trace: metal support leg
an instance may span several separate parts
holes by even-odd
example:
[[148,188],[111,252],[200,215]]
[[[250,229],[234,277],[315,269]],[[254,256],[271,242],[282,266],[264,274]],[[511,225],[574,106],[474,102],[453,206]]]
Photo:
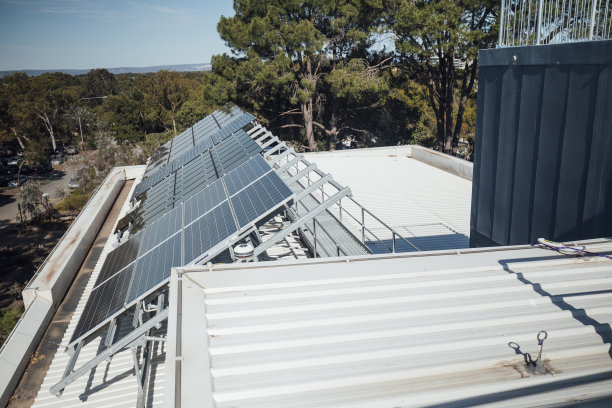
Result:
[[135,307],[134,316],[132,322],[132,326],[136,328],[137,327],[139,326],[139,316],[141,315],[142,303],[140,300],[136,305]]
[[[64,372],[63,377],[64,378],[73,373],[74,371],[73,369],[75,365],[82,347],[83,343],[82,341],[77,343],[75,347],[68,350],[67,353],[71,356]],[[55,396],[59,397],[63,394],[63,389],[56,391]]]
[[129,346],[136,341],[143,335],[156,325],[164,320],[168,318],[168,309],[158,312],[155,316],[133,331],[124,337],[116,341],[113,345],[102,352],[93,359],[89,361],[76,370],[65,376],[56,384],[49,389],[51,393],[59,396],[66,387],[78,378],[88,372],[95,367],[101,362],[120,351]]
[[104,342],[105,347],[110,347],[112,344],[114,340],[115,335],[117,326],[117,323],[116,318],[111,320]]

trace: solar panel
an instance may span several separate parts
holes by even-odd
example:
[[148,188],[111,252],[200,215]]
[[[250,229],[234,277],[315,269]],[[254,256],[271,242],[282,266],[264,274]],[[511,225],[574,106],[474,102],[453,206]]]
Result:
[[82,317],[77,326],[70,345],[90,334],[110,318],[133,306],[134,302],[147,296],[167,281],[171,268],[200,260],[207,255],[211,257],[222,251],[243,232],[290,198],[292,193],[260,155],[261,149],[241,128],[255,118],[249,114],[243,114],[237,107],[217,112],[194,125],[190,132],[184,132],[157,152],[156,163],[167,162],[159,166],[136,188],[141,198],[138,209],[123,218],[131,220],[133,236],[108,255]]
[[271,170],[270,166],[265,161],[261,155],[256,155],[241,166],[228,173],[225,179],[229,194],[233,195],[256,179],[260,177]]
[[199,217],[212,209],[223,201],[227,199],[221,180],[217,180],[210,185],[187,200],[184,205],[185,207],[185,225],[189,224]]
[[164,242],[158,247],[138,259],[127,302],[130,303],[138,299],[139,297],[153,289],[170,277],[171,268],[175,266],[181,266],[181,234],[176,234],[171,238]]
[[112,276],[118,271],[122,269],[127,265],[136,260],[143,235],[142,233],[138,233],[116,248],[108,254],[99,274],[94,287],[98,286]]
[[184,260],[185,264],[191,262],[204,254],[221,242],[238,232],[237,227],[228,202],[224,201],[191,224],[185,228],[185,237]]
[[282,181],[275,172],[270,172],[258,180],[231,197],[231,201],[233,206],[241,229],[244,228],[257,221],[271,210],[291,197],[292,193]]
[[107,280],[101,285],[92,291],[74,332],[72,337],[71,342],[90,332],[109,318],[122,310],[133,274],[133,263]]
[[177,232],[182,228],[182,215],[183,211],[182,206],[180,206],[167,213],[156,222],[147,227],[143,232],[142,243],[138,255],[140,256],[145,253]]
[[[234,114],[224,123],[224,127],[212,133],[212,141],[210,136],[203,136],[197,137],[200,141],[193,147],[193,141],[195,137],[185,132],[173,139],[171,151],[165,155],[167,163],[162,163],[157,165],[155,170],[145,173],[149,175],[135,188],[134,197],[138,197],[168,176],[193,159],[197,155],[205,152],[213,147],[213,142],[218,145],[230,136],[255,119],[251,114],[246,113],[242,114]],[[249,149],[241,148],[247,152],[243,154],[250,157],[257,152],[258,146],[245,132],[239,140],[232,142],[244,145],[249,144]],[[236,168],[229,163],[225,166],[229,169]]]

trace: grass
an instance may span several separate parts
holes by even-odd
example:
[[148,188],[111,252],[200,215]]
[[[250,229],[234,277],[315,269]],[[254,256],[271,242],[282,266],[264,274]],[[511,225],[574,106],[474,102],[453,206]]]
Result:
[[0,346],[5,342],[12,330],[17,323],[24,311],[23,306],[20,305],[6,308],[1,311],[0,322]]

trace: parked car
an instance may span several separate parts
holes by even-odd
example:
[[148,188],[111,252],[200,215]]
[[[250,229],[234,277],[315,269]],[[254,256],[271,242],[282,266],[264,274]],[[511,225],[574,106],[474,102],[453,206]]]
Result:
[[18,156],[14,156],[10,158],[7,163],[10,166],[18,166],[22,159],[22,158]]
[[79,188],[79,185],[77,179],[73,178],[72,177],[69,181],[68,186],[70,189],[74,189]]
[[65,156],[62,154],[56,154],[51,157],[51,164],[54,165],[58,165],[63,163],[67,160],[65,160]]
[[17,177],[13,177],[9,180],[8,185],[8,187],[13,188],[15,188],[20,186],[29,178],[26,176],[20,176],[19,178]]

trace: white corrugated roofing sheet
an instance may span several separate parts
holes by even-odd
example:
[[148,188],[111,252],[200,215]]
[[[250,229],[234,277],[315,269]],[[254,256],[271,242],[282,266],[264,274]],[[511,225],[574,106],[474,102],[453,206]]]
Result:
[[[506,248],[347,258],[217,266],[204,270],[174,270],[171,284],[169,330],[171,340],[167,346],[166,396],[168,405],[223,407],[384,407],[417,406],[440,407],[497,406],[522,407],[577,403],[586,399],[609,398],[601,404],[612,404],[612,361],[610,352],[612,312],[612,261],[600,258],[578,258],[535,247]],[[535,359],[539,350],[535,336],[543,329],[549,334],[542,349],[546,375],[531,375],[524,361],[527,352]],[[612,241],[607,240],[587,245],[591,251],[612,253]]]
[[471,181],[417,160],[410,157],[410,146],[369,149],[344,150],[332,152],[309,153],[305,154],[306,159],[314,163],[322,170],[333,175],[334,179],[343,185],[350,187],[355,199],[378,217],[416,245],[420,250],[436,250],[469,247],[471,192],[472,185]]

